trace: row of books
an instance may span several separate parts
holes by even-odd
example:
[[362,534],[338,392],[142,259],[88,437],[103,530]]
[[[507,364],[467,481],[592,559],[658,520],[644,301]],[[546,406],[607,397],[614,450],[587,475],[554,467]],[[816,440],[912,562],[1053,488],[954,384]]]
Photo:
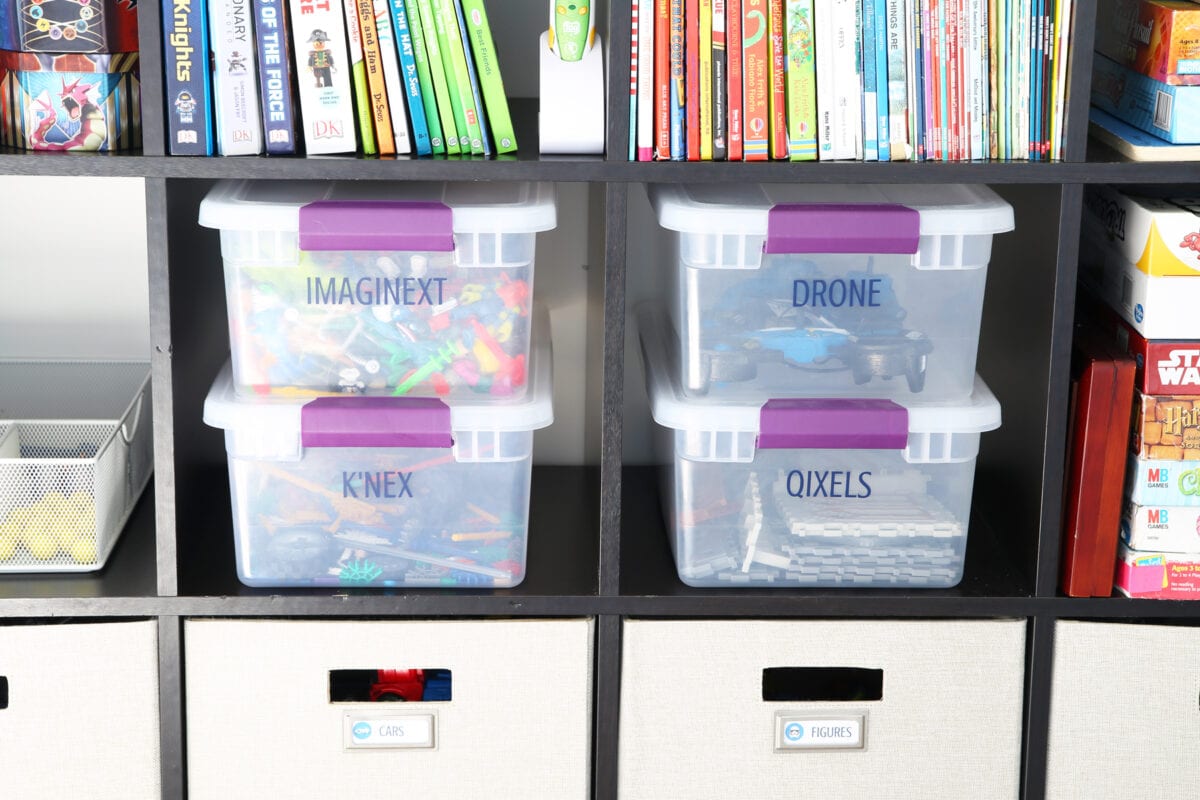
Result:
[[484,0],[209,0],[205,1],[163,0],[169,153],[177,155],[248,155],[337,154],[342,153],[486,156],[514,152],[517,147]]
[[633,10],[629,142],[629,160],[965,160],[988,159],[1051,160],[1061,158],[1068,41],[1073,0],[630,0]]

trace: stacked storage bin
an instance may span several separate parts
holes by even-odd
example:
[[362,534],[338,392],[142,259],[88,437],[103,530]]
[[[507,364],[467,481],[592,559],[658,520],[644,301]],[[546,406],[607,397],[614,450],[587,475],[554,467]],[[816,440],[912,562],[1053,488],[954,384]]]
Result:
[[550,344],[547,316],[532,305],[535,233],[555,226],[553,189],[541,184],[227,183],[218,184],[201,205],[200,224],[221,230],[232,357],[205,400],[205,422],[226,431],[239,578],[251,586],[514,586],[524,578],[533,431],[552,422]]
[[134,149],[141,145],[139,61],[136,4],[127,0],[0,0],[0,144],[35,150],[66,151],[101,151]]
[[638,321],[660,463],[664,463],[664,511],[680,578],[690,585],[953,586],[961,579],[979,434],[1000,425],[1000,406],[974,371],[991,235],[1013,228],[1012,209],[987,189],[974,187],[826,187],[781,185],[757,187],[653,186],[649,195],[662,227],[672,232],[672,286],[668,308],[641,308]]
[[1184,599],[1200,597],[1200,332],[1194,311],[1200,299],[1200,217],[1194,212],[1200,205],[1196,199],[1137,196],[1099,185],[1087,189],[1080,260],[1082,281],[1099,294],[1120,317],[1104,320],[1136,360],[1132,448],[1126,471],[1126,493],[1115,587],[1128,596]]

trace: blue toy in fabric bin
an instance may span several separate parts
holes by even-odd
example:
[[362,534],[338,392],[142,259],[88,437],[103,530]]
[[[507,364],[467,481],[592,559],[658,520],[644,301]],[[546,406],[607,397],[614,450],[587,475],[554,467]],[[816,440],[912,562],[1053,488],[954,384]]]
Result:
[[[867,270],[850,272],[833,280],[822,278],[813,260],[785,263],[793,279],[791,302],[779,298],[780,270],[764,270],[760,276],[739,283],[718,303],[705,327],[722,345],[703,353],[710,382],[753,381],[761,364],[780,363],[802,370],[829,371],[850,370],[857,386],[878,378],[888,380],[903,376],[914,394],[924,389],[926,358],[934,346],[924,334],[904,328],[905,309],[899,305],[890,277]],[[767,320],[758,329],[747,329],[747,320]]]

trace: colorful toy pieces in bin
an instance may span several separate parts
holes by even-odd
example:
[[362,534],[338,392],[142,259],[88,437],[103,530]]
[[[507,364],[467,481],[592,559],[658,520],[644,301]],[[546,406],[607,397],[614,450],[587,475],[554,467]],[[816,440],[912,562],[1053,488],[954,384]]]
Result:
[[200,224],[221,229],[235,385],[242,393],[297,395],[344,394],[467,396],[517,399],[524,393],[527,379],[536,232],[555,225],[554,189],[544,184],[273,184],[220,183],[201,204]]
[[34,150],[57,151],[102,151],[134,149],[140,146],[140,89],[136,5],[128,0],[0,0],[0,144]]

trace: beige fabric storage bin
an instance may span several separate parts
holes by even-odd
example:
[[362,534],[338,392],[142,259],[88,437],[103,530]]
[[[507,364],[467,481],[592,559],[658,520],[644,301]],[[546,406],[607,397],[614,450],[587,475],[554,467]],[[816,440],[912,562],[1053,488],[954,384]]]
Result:
[[7,694],[7,706],[0,709],[0,797],[18,800],[161,800],[157,627],[154,621],[35,625],[0,624],[0,690],[0,700]]
[[[627,621],[624,626],[618,786],[622,800],[685,798],[692,800],[835,798],[903,800],[1017,799],[1019,790],[1026,621],[1022,620],[948,621]],[[875,673],[881,692],[878,700],[824,701],[764,701],[768,681],[764,669],[799,668],[804,676],[828,676],[828,668],[853,668],[858,673]],[[851,732],[856,718],[861,717],[861,747],[832,747],[839,732]],[[792,744],[783,739],[787,723],[800,720],[806,727]],[[820,689],[817,678],[791,682],[797,692]],[[805,736],[823,746],[804,747]],[[835,680],[824,688],[846,689]]]
[[1134,798],[1194,798],[1200,791],[1200,762],[1197,745],[1200,723],[1197,699],[1200,687],[1200,628],[1069,621],[1059,621],[1055,628],[1054,662],[1047,767],[1046,800],[1130,800]]
[[[190,800],[281,799],[295,800],[363,797],[514,800],[588,798],[590,789],[592,621],[574,620],[434,621],[381,621],[188,620],[185,625],[185,658],[188,784]],[[451,671],[452,700],[436,702],[331,702],[330,670],[435,669]],[[396,726],[416,725],[432,733],[432,746],[360,747],[352,738],[353,726],[367,719],[397,719]]]

